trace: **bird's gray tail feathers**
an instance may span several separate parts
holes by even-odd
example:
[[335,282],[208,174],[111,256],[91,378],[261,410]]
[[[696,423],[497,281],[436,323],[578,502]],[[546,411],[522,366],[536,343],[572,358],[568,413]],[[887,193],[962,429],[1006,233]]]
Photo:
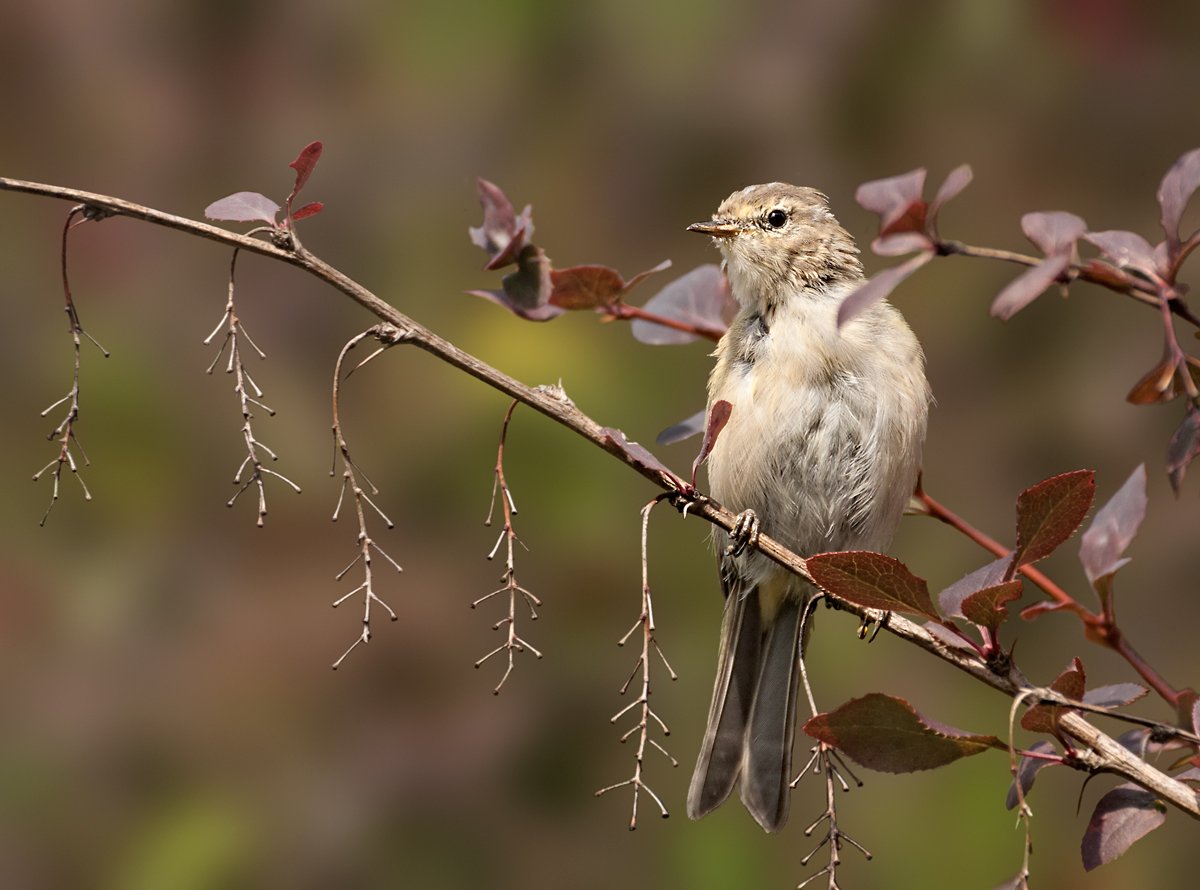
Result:
[[733,592],[727,597],[722,626],[718,668],[705,736],[689,790],[687,812],[695,820],[722,804],[740,779],[740,796],[749,813],[768,832],[778,831],[786,821],[801,650],[800,631],[806,604],[797,598],[787,597],[769,622],[764,623],[756,588],[743,595]]

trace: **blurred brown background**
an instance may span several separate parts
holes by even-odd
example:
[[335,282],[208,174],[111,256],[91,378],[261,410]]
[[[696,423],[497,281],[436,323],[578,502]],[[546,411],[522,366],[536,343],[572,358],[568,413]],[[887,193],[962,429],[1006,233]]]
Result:
[[[500,566],[484,562],[495,532],[483,527],[503,398],[415,351],[396,350],[354,377],[346,397],[347,434],[397,528],[381,538],[406,569],[380,585],[400,615],[335,673],[328,666],[358,632],[359,606],[328,607],[348,586],[332,577],[353,556],[353,526],[329,521],[337,491],[329,475],[328,381],[341,342],[372,321],[356,306],[291,270],[247,256],[239,267],[240,315],[270,359],[251,368],[278,414],[255,427],[305,493],[272,487],[267,528],[255,530],[252,500],[225,509],[241,448],[230,377],[203,375],[213,351],[200,343],[222,313],[228,255],[213,245],[121,218],[75,232],[70,259],[83,322],[114,354],[85,350],[82,438],[91,459],[89,504],[70,478],[46,529],[37,528],[51,491],[27,478],[53,456],[38,412],[67,390],[71,362],[57,278],[58,236],[66,204],[0,193],[0,370],[5,386],[0,509],[0,886],[25,888],[392,887],[792,887],[820,792],[807,782],[783,836],[766,838],[735,804],[698,824],[685,820],[682,803],[710,692],[720,604],[703,524],[660,514],[650,530],[660,640],[681,677],[655,694],[678,770],[651,754],[649,778],[673,811],[666,823],[645,807],[639,830],[627,832],[628,795],[591,796],[631,772],[633,752],[608,720],[636,653],[613,645],[638,614],[638,508],[654,493],[641,479],[527,410],[515,415],[507,470],[520,509],[518,577],[546,601],[541,620],[522,629],[546,659],[523,659],[500,697],[490,695],[501,665],[470,666],[498,641],[499,603],[472,613],[466,604],[493,587]],[[736,186],[779,178],[822,187],[851,231],[866,242],[875,222],[852,202],[856,183],[926,165],[934,183],[961,161],[973,165],[976,181],[942,216],[945,234],[977,243],[1024,249],[1017,221],[1029,209],[1072,209],[1096,228],[1131,228],[1157,239],[1154,188],[1171,161],[1200,142],[1192,105],[1200,8],[1193,3],[1059,2],[591,3],[85,2],[8,4],[0,37],[0,175],[78,186],[198,217],[208,201],[243,188],[286,196],[295,152],[315,138],[327,149],[304,198],[326,201],[326,212],[302,224],[306,245],[430,327],[525,382],[562,383],[584,411],[642,441],[702,405],[706,348],[650,348],[585,313],[538,326],[522,322],[462,291],[497,285],[465,233],[479,218],[473,178],[485,175],[534,208],[538,239],[557,263],[606,262],[629,274],[671,257],[677,273],[715,258],[707,242],[683,232]],[[1107,292],[1078,286],[1067,303],[1050,294],[1005,326],[987,317],[989,299],[1016,270],[954,258],[932,264],[895,295],[926,347],[936,398],[926,461],[928,489],[998,537],[1010,535],[1014,494],[1051,473],[1092,466],[1105,499],[1140,461],[1149,464],[1151,513],[1119,583],[1127,632],[1179,686],[1195,680],[1196,478],[1172,499],[1161,466],[1180,408],[1133,409],[1122,395],[1160,353],[1155,315]],[[927,776],[876,776],[843,800],[843,825],[877,855],[869,865],[847,850],[843,887],[994,886],[1019,867],[1020,837],[1003,805],[1008,763],[987,754]],[[849,619],[823,614],[809,665],[826,706],[873,689],[905,696],[939,720],[1003,735],[1008,703],[888,638],[860,646]],[[1075,813],[1080,777],[1048,771],[1034,794],[1037,885],[1084,885],[1077,847],[1090,807],[1111,781],[1093,781]],[[1173,813],[1166,827],[1085,882],[1087,887],[1183,886],[1194,865],[1194,826]],[[1128,678],[1124,665],[1084,641],[1070,618],[1012,626],[1026,671],[1045,682],[1078,653],[1096,684]],[[912,518],[894,549],[938,589],[985,559],[946,529]],[[1074,592],[1088,596],[1070,544],[1047,567]],[[691,463],[691,442],[662,452],[679,469]]]

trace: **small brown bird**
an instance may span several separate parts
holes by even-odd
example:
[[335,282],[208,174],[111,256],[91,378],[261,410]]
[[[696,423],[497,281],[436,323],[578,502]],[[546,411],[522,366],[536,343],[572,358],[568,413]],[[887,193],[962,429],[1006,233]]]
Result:
[[[826,196],[813,189],[774,182],[737,191],[722,202],[712,220],[691,225],[688,230],[711,235],[724,256],[724,268],[739,310],[717,348],[708,390],[709,408],[717,399],[729,401],[734,408],[707,461],[711,494],[723,505],[756,520],[760,530],[800,554],[853,549],[880,550],[888,546],[918,476],[930,398],[921,348],[898,310],[880,301],[838,329],[836,318],[840,300],[864,281],[856,244],[831,213]],[[717,674],[706,732],[688,795],[688,816],[697,819],[721,804],[737,784],[745,807],[766,831],[777,831],[786,821],[804,613],[816,590],[752,549],[721,556],[720,576],[725,598]],[[721,553],[726,537],[714,528],[714,542]]]

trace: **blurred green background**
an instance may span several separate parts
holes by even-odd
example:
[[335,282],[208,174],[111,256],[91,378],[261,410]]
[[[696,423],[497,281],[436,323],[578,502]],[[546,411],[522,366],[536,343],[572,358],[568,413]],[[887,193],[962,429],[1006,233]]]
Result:
[[[546,602],[540,621],[521,629],[546,659],[523,659],[498,698],[499,665],[470,666],[498,641],[499,602],[471,612],[467,603],[495,586],[494,529],[483,528],[504,399],[414,350],[395,350],[353,377],[345,398],[347,434],[396,529],[379,537],[406,570],[379,583],[400,616],[334,673],[328,667],[359,632],[359,606],[328,607],[349,585],[332,577],[353,556],[354,526],[332,523],[328,383],[340,344],[373,320],[345,299],[290,269],[246,256],[239,266],[240,316],[270,359],[251,368],[277,415],[255,424],[303,495],[273,486],[266,529],[255,529],[252,500],[224,508],[242,449],[231,378],[203,373],[214,351],[201,343],[223,310],[228,254],[214,245],[120,218],[72,235],[72,281],[85,325],[114,355],[85,350],[83,420],[91,504],[70,478],[46,528],[37,528],[51,491],[27,478],[54,455],[38,412],[67,390],[71,359],[56,275],[64,203],[0,193],[0,373],[4,378],[0,513],[0,885],[17,888],[402,887],[790,887],[802,876],[803,828],[820,809],[817,784],[802,786],[783,835],[766,838],[736,804],[691,824],[682,804],[711,689],[720,603],[703,523],[658,514],[649,534],[660,641],[681,677],[655,689],[678,770],[651,754],[648,779],[672,809],[665,823],[644,802],[639,830],[627,832],[628,794],[591,795],[632,772],[633,752],[608,721],[636,653],[614,645],[639,610],[638,508],[654,493],[641,479],[526,409],[515,414],[507,459],[523,541],[518,577]],[[0,36],[0,174],[86,188],[196,217],[210,200],[244,188],[285,197],[296,151],[315,138],[327,149],[304,198],[326,201],[326,212],[302,224],[306,245],[436,331],[527,383],[562,383],[581,409],[642,441],[702,406],[707,348],[649,348],[585,313],[533,326],[462,292],[497,285],[465,232],[480,219],[473,181],[482,174],[536,209],[537,240],[559,265],[601,261],[630,274],[671,257],[677,274],[715,258],[708,243],[683,231],[738,186],[777,178],[820,186],[864,243],[875,222],[852,202],[856,183],[926,165],[935,183],[959,162],[973,165],[976,181],[942,216],[946,236],[1024,250],[1018,218],[1031,209],[1072,209],[1097,229],[1130,227],[1156,239],[1155,187],[1172,160],[1200,142],[1192,101],[1200,10],[1195,3],[1083,2],[506,2],[69,2],[7,4]],[[928,489],[996,536],[1010,536],[1015,493],[1051,473],[1092,466],[1105,499],[1142,460],[1149,464],[1151,513],[1120,581],[1127,633],[1177,685],[1195,682],[1196,479],[1174,500],[1161,468],[1180,407],[1133,409],[1122,396],[1160,354],[1157,317],[1128,300],[1080,286],[1065,303],[1051,293],[1005,326],[987,316],[990,299],[1016,269],[954,258],[932,264],[895,295],[926,347],[935,396],[926,461]],[[876,854],[871,864],[847,850],[843,887],[993,887],[1019,867],[1021,836],[1004,807],[1006,758],[987,754],[926,776],[876,776],[842,800],[842,825]],[[825,706],[873,689],[905,696],[938,720],[1003,735],[1008,703],[886,636],[861,646],[848,618],[822,614],[809,664]],[[1080,777],[1044,771],[1033,797],[1038,887],[1187,886],[1195,864],[1194,826],[1178,816],[1118,862],[1084,878],[1077,849],[1088,812],[1111,780],[1091,782],[1076,813]],[[1129,678],[1123,664],[1084,641],[1069,617],[1012,626],[1027,673],[1046,682],[1078,653],[1095,684]],[[942,526],[908,519],[894,549],[938,590],[985,559]],[[1046,567],[1081,598],[1087,589],[1070,544]],[[695,451],[691,442],[662,451],[681,470]]]

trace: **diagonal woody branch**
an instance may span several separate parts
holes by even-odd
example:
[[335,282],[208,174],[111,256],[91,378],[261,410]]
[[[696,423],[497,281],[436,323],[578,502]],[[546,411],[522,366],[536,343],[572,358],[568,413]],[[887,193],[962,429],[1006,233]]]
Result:
[[[736,514],[690,488],[665,468],[654,464],[638,454],[639,446],[619,443],[610,431],[579,410],[559,387],[530,387],[490,366],[409,318],[366,288],[299,246],[293,251],[197,221],[112,197],[63,187],[0,177],[0,189],[72,201],[113,215],[126,216],[252,252],[298,267],[327,283],[397,329],[396,342],[408,342],[559,423],[609,453],[660,488],[672,493],[669,499],[680,510],[694,513],[729,532],[738,520]],[[1145,787],[1196,819],[1200,819],[1200,801],[1192,788],[1149,765],[1073,711],[1062,715],[1060,729],[1087,747],[1088,769],[1111,772]],[[1010,697],[1024,696],[1032,705],[1053,693],[1033,687],[1014,669],[1000,675],[973,654],[952,650],[939,643],[922,627],[898,615],[888,615],[883,625],[894,635],[921,648]],[[810,580],[805,560],[766,535],[759,535],[756,546],[766,556],[791,571]],[[863,617],[871,611],[837,599],[838,607]]]

